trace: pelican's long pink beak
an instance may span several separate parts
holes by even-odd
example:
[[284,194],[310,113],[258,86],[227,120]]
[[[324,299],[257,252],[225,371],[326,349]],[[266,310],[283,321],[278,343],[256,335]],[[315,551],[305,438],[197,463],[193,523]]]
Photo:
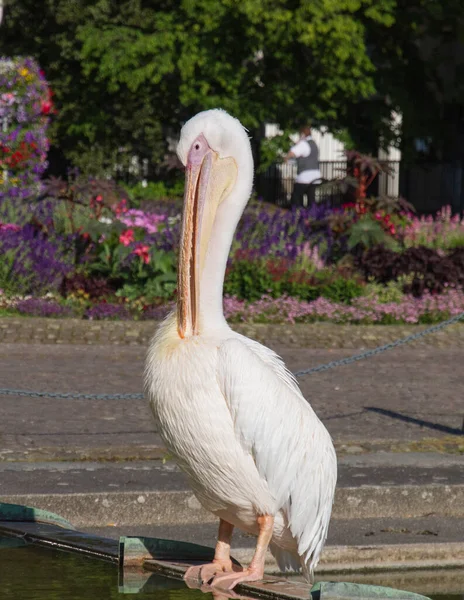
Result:
[[178,274],[178,333],[181,338],[198,333],[200,257],[200,247],[204,210],[208,195],[208,187],[214,155],[203,136],[199,150],[195,153],[193,145],[188,157],[186,167],[186,179],[184,197],[184,208]]
[[235,183],[237,175],[237,167],[233,158],[219,158],[218,154],[210,148],[204,136],[200,135],[191,146],[187,159],[183,217],[178,273],[177,323],[179,336],[183,338],[199,334],[200,278],[204,263],[215,217],[218,206],[229,193]]

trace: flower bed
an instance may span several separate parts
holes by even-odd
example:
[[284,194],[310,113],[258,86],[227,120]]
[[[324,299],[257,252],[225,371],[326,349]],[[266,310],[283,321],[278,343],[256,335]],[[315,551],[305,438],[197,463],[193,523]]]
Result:
[[46,130],[50,114],[53,110],[50,90],[45,80],[44,74],[33,59],[27,58],[12,59],[0,58],[0,125],[0,208],[5,200],[22,200],[38,194],[41,189],[41,177],[47,166],[48,140],[46,136]]
[[[322,297],[310,302],[306,302],[287,296],[276,298],[266,296],[255,302],[249,302],[226,296],[224,300],[224,310],[227,320],[232,323],[244,322],[255,323],[303,323],[326,322],[346,324],[378,324],[383,325],[406,324],[429,324],[439,322],[464,312],[464,291],[449,290],[442,294],[434,296],[427,294],[420,298],[405,294],[399,302],[382,302],[375,296],[359,298],[351,305],[334,302]],[[0,307],[12,314],[53,318],[74,317],[96,320],[114,319],[119,320],[161,320],[174,308],[171,303],[141,311],[137,305],[100,302],[85,310],[61,304],[54,298],[2,299],[0,295]]]
[[[414,217],[402,200],[359,198],[338,208],[321,205],[295,211],[284,210],[255,200],[249,204],[238,226],[228,263],[225,280],[225,311],[230,321],[296,322],[329,321],[344,323],[417,323],[434,322],[463,310],[464,276],[464,222],[445,209],[434,219]],[[69,181],[51,180],[43,185],[43,200],[25,199],[18,210],[10,203],[0,219],[0,308],[4,314],[26,314],[63,317],[71,315],[88,319],[161,319],[175,302],[177,254],[181,223],[181,204],[177,201],[147,202],[135,208],[127,191],[112,181],[89,179],[72,172]]]

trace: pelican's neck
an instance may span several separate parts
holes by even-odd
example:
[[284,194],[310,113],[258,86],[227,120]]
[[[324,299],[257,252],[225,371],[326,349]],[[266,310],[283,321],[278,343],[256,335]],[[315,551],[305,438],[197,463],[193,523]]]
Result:
[[223,309],[223,288],[225,272],[228,258],[236,227],[240,218],[242,210],[237,214],[233,214],[236,207],[225,201],[218,207],[208,246],[204,267],[201,275],[199,295],[200,300],[199,323],[199,329],[202,334],[228,326],[225,319]]

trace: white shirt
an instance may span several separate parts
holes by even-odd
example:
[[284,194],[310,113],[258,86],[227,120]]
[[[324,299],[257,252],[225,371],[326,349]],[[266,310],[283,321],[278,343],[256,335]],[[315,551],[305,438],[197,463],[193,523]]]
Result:
[[[313,138],[309,136],[306,138],[302,139],[293,146],[290,150],[296,158],[303,157],[308,157],[311,152],[310,145],[306,142]],[[305,170],[298,174],[295,180],[295,183],[309,184],[316,180],[321,179],[321,173],[319,169],[314,169],[310,170]]]

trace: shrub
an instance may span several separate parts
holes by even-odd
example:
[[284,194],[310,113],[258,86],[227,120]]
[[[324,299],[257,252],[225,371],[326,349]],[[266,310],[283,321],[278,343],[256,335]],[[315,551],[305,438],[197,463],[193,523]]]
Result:
[[165,199],[182,198],[184,187],[184,180],[174,181],[171,185],[167,185],[164,181],[148,182],[144,185],[143,183],[139,183],[132,187],[127,188],[129,195],[135,205],[139,206],[144,201],[161,200]]
[[347,278],[335,275],[332,279],[328,281],[318,288],[319,294],[317,294],[334,302],[346,304],[351,304],[355,298],[360,297],[364,292],[364,287],[357,278]]
[[294,262],[287,258],[278,258],[271,260],[258,259],[252,260],[237,260],[229,268],[227,272],[224,287],[225,295],[235,297],[241,300],[255,301],[265,296],[276,297],[285,295],[298,298],[302,300],[310,301],[322,296],[337,302],[350,303],[355,298],[363,294],[363,286],[359,278],[353,277],[345,278],[340,275],[332,268],[327,268],[319,271],[300,269]]
[[241,299],[256,300],[267,294],[271,294],[277,292],[275,283],[263,260],[236,260],[227,271],[224,284],[224,293]]
[[83,273],[73,273],[73,274],[64,278],[60,288],[60,293],[65,297],[78,293],[82,293],[87,296],[90,300],[113,296],[116,290],[115,287],[111,285],[107,279],[96,277],[91,277]]
[[412,279],[404,285],[404,291],[418,297],[426,291],[434,293],[441,293],[447,286],[464,287],[464,270],[462,262],[462,250],[458,249],[450,256],[444,255],[435,250],[425,247],[409,248],[403,252],[398,254],[389,249],[379,246],[365,252],[358,262],[359,267],[368,279],[372,277],[375,281],[382,283],[398,279],[402,275],[412,275]]

